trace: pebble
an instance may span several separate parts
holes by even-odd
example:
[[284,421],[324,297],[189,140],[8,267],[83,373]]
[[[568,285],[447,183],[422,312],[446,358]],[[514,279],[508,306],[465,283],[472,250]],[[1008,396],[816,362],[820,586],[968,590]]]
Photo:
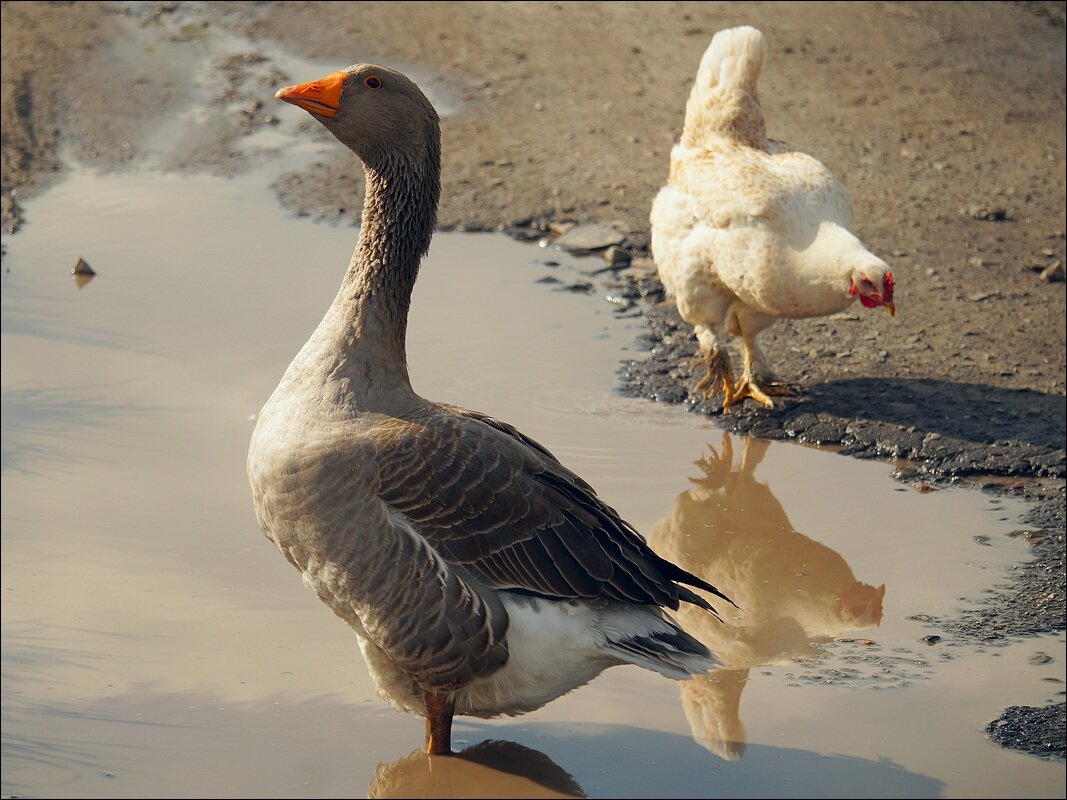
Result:
[[615,244],[607,248],[604,252],[604,261],[606,265],[614,269],[628,267],[632,259],[630,253]]
[[588,294],[593,292],[594,288],[592,284],[587,282],[580,281],[561,287],[560,290],[569,291],[575,293],[583,293]]
[[1064,282],[1065,278],[1065,270],[1062,261],[1055,260],[1040,272],[1040,279],[1048,283]]
[[556,245],[569,250],[598,250],[623,243],[625,236],[612,228],[595,224],[582,224],[571,228],[555,241]]
[[971,217],[973,219],[984,221],[1004,221],[1010,218],[1007,211],[1001,207],[994,207],[983,205],[973,205],[962,211],[963,215]]

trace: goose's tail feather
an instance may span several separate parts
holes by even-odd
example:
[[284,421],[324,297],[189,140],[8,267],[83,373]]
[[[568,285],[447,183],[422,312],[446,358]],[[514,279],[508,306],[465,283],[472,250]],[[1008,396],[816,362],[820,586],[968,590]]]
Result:
[[622,660],[652,670],[672,679],[681,680],[707,673],[721,663],[709,649],[685,631],[667,614],[649,607],[613,606],[601,611],[599,628],[607,637],[609,650]]

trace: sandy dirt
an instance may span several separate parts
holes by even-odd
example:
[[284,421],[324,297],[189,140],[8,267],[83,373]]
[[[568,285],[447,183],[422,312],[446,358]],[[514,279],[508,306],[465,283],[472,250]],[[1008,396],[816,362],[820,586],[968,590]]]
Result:
[[[769,37],[770,53],[760,88],[771,135],[818,156],[841,178],[853,195],[858,232],[872,250],[893,264],[898,283],[898,317],[864,313],[861,320],[811,321],[775,326],[765,336],[766,346],[782,376],[810,383],[841,375],[929,377],[1064,395],[1065,284],[1043,280],[1039,272],[1064,260],[1064,29],[1062,4],[704,3],[215,3],[183,28],[191,40],[204,20],[339,66],[366,60],[418,65],[461,101],[462,113],[445,119],[442,226],[482,228],[521,222],[602,222],[619,228],[638,253],[647,247],[649,205],[665,178],[668,152],[678,133],[696,64],[716,29],[742,23],[755,24]],[[3,224],[14,223],[12,193],[29,191],[57,167],[60,143],[105,165],[130,161],[160,106],[186,101],[181,62],[142,74],[106,53],[124,30],[115,17],[148,20],[187,13],[181,3],[144,4],[124,16],[115,5],[91,3],[5,3],[3,9]],[[281,177],[279,188],[290,207],[330,217],[358,217],[361,170],[356,160],[339,154],[337,160]],[[220,143],[241,121],[219,119],[214,137],[202,136],[187,165],[231,169],[236,156]],[[259,101],[252,118],[277,113],[265,85]]]
[[[234,35],[336,67],[368,61],[408,68],[454,103],[455,112],[445,117],[442,228],[504,228],[535,234],[568,223],[599,223],[618,230],[639,266],[620,278],[650,316],[651,361],[625,378],[632,391],[694,404],[685,362],[694,347],[689,331],[654,301],[661,298],[647,260],[649,206],[666,176],[668,151],[677,138],[696,65],[716,30],[744,23],[761,28],[770,52],[759,87],[770,134],[822,159],[852,192],[858,235],[895,267],[898,316],[854,310],[833,318],[779,323],[760,338],[781,377],[799,382],[808,397],[768,414],[747,409],[726,422],[736,429],[835,444],[859,456],[910,459],[924,478],[976,476],[992,489],[1024,494],[1040,504],[1038,570],[1018,596],[1043,599],[1043,615],[1024,630],[1063,630],[1063,512],[1065,377],[1065,32],[1063,3],[414,3],[2,3],[2,215],[6,230],[23,223],[19,201],[54,181],[66,154],[103,169],[133,164],[165,136],[177,141],[162,168],[233,173],[248,166],[235,142],[273,122],[277,86],[319,77],[276,70],[253,46],[213,66],[206,105],[200,76],[206,36]],[[362,174],[356,159],[340,154],[296,173],[279,164],[278,197],[295,212],[358,222]]]

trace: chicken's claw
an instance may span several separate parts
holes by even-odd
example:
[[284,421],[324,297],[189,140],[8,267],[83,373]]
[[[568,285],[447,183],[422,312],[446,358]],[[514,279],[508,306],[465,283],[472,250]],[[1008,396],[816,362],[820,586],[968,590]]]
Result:
[[724,412],[732,400],[733,392],[733,375],[729,355],[724,349],[719,348],[714,350],[702,352],[694,361],[691,368],[694,371],[702,365],[705,369],[705,373],[695,385],[695,390],[708,400],[715,398],[718,394],[723,394],[723,408]]
[[776,407],[771,397],[791,397],[796,395],[799,391],[796,386],[782,382],[774,381],[768,381],[760,385],[755,380],[743,377],[732,387],[731,398],[731,403],[740,402],[746,398],[751,398],[768,409]]
[[[774,408],[774,403],[769,394],[765,391],[753,381],[746,379],[742,379],[733,388],[732,393],[731,402],[740,402],[747,398],[751,398],[763,406],[769,409]],[[728,409],[724,403],[724,414]]]

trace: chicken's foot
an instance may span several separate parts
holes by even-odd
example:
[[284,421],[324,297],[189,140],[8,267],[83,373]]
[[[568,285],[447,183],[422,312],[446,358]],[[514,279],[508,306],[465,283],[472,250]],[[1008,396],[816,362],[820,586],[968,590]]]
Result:
[[[798,389],[794,386],[783,382],[773,381],[768,381],[758,384],[755,379],[748,377],[743,377],[732,388],[731,403],[741,402],[744,398],[751,398],[766,408],[774,408],[775,404],[771,397],[786,397],[795,396]],[[726,409],[724,404],[724,414]]]
[[695,385],[695,390],[706,399],[711,400],[721,393],[723,397],[723,408],[724,412],[730,403],[733,395],[733,374],[729,355],[724,348],[719,347],[711,350],[701,352],[694,360],[690,370],[695,371],[700,367],[704,367],[705,373]]

